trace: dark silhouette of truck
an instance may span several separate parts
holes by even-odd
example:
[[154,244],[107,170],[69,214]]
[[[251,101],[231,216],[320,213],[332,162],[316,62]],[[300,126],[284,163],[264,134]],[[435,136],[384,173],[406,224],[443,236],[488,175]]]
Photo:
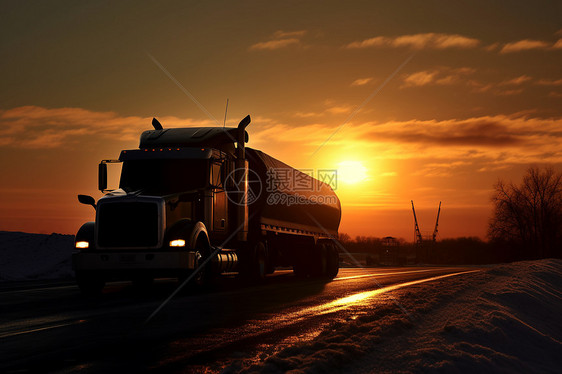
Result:
[[[103,160],[99,166],[99,189],[106,194],[96,203],[92,196],[78,195],[80,203],[92,205],[96,211],[95,222],[84,223],[76,235],[73,262],[77,283],[83,293],[99,293],[107,280],[131,280],[138,285],[148,285],[156,277],[192,278],[194,284],[205,285],[221,273],[234,272],[247,279],[260,280],[277,267],[292,267],[297,276],[331,279],[338,274],[339,256],[335,240],[341,217],[341,204],[330,185],[301,172],[262,152],[245,146],[249,136],[245,129],[250,122],[249,115],[235,128],[210,127],[165,129],[153,118],[154,129],[141,134],[139,149],[123,150],[118,160]],[[122,168],[118,190],[107,190],[107,163],[122,162]]]

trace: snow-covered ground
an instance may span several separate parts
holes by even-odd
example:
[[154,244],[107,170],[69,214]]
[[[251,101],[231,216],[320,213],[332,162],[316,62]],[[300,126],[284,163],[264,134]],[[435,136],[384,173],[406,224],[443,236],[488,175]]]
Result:
[[[262,372],[273,373],[296,372],[389,373],[414,372],[451,372],[474,373],[489,372],[562,373],[562,260],[544,260],[493,266],[480,272],[451,277],[396,290],[385,294],[387,299],[361,305],[361,309],[327,328],[319,335],[301,339],[300,343],[290,345],[277,351],[274,355],[255,360],[242,360],[229,366],[223,372]],[[390,297],[394,298],[409,314],[404,313]]]
[[18,281],[40,279],[61,279],[74,277],[71,267],[71,254],[73,249],[74,235],[63,235],[54,233],[50,235],[40,234],[33,234],[18,232],[4,232],[0,231],[0,281]]
[[[562,373],[562,260],[542,260],[490,266],[479,272],[450,277],[393,290],[379,295],[371,303],[363,303],[339,321],[326,327],[319,335],[299,337],[289,344],[279,344],[279,349],[272,355],[232,363],[224,372],[258,372],[279,373],[291,371],[296,372],[394,373],[399,372],[481,372]],[[73,276],[70,259],[73,248],[73,236],[56,234],[47,235],[12,232],[0,232],[0,281],[69,278]]]

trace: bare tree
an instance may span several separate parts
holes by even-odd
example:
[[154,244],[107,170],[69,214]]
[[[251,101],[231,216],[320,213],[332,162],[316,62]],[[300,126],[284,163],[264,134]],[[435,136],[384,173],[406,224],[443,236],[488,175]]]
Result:
[[490,221],[488,234],[489,238],[495,241],[507,242],[519,246],[522,252],[518,257],[529,258],[562,257],[562,174],[556,172],[551,168],[541,169],[537,167],[530,167],[520,186],[511,183],[507,184],[501,180],[496,183],[493,198],[494,208],[493,215]]

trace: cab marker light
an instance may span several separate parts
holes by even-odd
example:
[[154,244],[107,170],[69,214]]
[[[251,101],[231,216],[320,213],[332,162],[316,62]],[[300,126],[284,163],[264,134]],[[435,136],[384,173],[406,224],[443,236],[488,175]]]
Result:
[[185,245],[185,240],[181,239],[175,239],[177,240],[173,240],[169,242],[170,247],[184,247]]
[[75,244],[75,248],[82,249],[90,248],[89,247],[89,242],[87,241],[77,241]]

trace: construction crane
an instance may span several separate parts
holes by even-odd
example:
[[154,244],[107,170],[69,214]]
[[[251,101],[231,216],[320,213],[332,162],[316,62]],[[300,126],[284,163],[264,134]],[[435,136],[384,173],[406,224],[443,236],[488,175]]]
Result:
[[415,210],[413,200],[411,200],[412,207],[414,218],[415,224],[414,239],[414,243],[417,244],[421,244],[423,239],[422,240],[422,235],[419,229],[419,225],[418,224]]
[[[414,218],[415,225],[414,238],[414,243],[417,244],[421,244],[424,240],[424,238],[421,233],[418,223],[414,205],[413,200],[411,200],[412,207]],[[429,235],[425,235],[425,241],[427,241],[431,240],[432,242],[436,242],[436,240],[438,232],[438,224],[440,215],[441,203],[440,201],[435,226],[433,233],[431,237]]]
[[431,260],[430,256],[432,253],[433,247],[437,237],[438,231],[438,225],[441,207],[441,201],[439,204],[438,212],[434,230],[432,236],[429,232],[425,235],[422,235],[421,231],[420,231],[414,206],[413,200],[411,200],[412,207],[414,218],[415,227],[414,236],[414,244],[416,248],[416,262],[421,261],[427,262]]
[[[440,214],[441,202],[439,202],[439,207],[437,215],[437,217],[434,230],[433,232],[432,239],[433,242],[436,242],[436,238],[438,233],[438,226],[439,218]],[[414,214],[415,216],[415,213]],[[416,225],[417,227],[417,224]]]

